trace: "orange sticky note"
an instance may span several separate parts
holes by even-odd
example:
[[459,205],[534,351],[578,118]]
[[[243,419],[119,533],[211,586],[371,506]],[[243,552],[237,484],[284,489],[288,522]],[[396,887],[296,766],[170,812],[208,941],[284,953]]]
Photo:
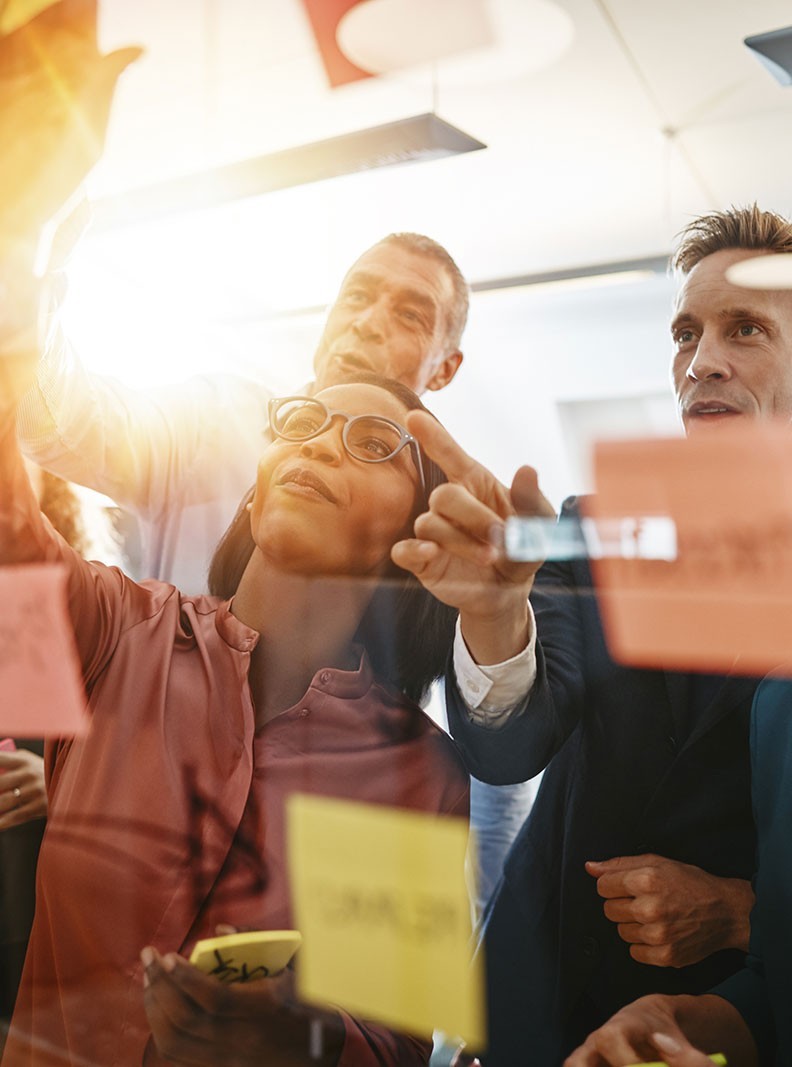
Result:
[[31,737],[68,736],[84,733],[90,723],[85,707],[85,696],[72,627],[67,610],[65,569],[58,564],[0,567],[0,602],[4,606],[0,623],[0,735]]
[[[788,424],[756,424],[725,428],[715,427],[690,439],[661,439],[603,442],[595,446],[595,493],[585,513],[612,532],[614,523],[634,532],[635,559],[609,555],[591,561],[608,644],[614,659],[635,666],[758,674],[779,668],[792,672],[792,430]],[[641,530],[659,517],[672,519],[677,541],[671,558],[641,558]]]

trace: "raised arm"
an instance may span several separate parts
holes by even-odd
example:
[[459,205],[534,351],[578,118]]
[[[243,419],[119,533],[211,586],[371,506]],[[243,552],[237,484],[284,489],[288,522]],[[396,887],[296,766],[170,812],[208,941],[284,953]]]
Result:
[[38,353],[40,291],[33,274],[34,253],[43,227],[69,199],[101,153],[114,86],[121,72],[140,52],[130,48],[104,57],[96,47],[96,0],[61,0],[9,35],[0,38],[0,563],[63,562],[69,569],[69,593],[72,618],[80,623],[79,641],[85,675],[88,680],[112,646],[119,620],[109,614],[109,589],[119,590],[123,578],[105,570],[105,579],[96,581],[90,568],[63,543],[41,516],[15,440],[18,398],[32,385]]
[[[528,600],[540,563],[516,564],[508,561],[492,544],[507,518],[517,513],[550,517],[554,511],[539,489],[535,470],[524,466],[517,472],[510,491],[485,468],[469,457],[434,419],[422,413],[411,413],[407,422],[423,448],[444,470],[450,481],[432,494],[429,511],[417,519],[414,539],[401,542],[393,549],[394,562],[412,571],[437,598],[460,608],[461,634],[468,653],[477,664],[500,665],[517,655],[521,659],[534,634]],[[556,710],[542,647],[536,646],[535,669],[527,671],[524,692],[513,701],[513,713],[494,722],[488,712],[474,715],[458,681],[462,674],[456,643],[454,668],[447,677],[446,694],[450,728],[471,773],[485,782],[500,785],[525,781],[543,769],[575,725],[576,701],[564,701],[564,715]],[[566,686],[569,672],[565,667],[562,677]],[[565,637],[574,632],[565,626]]]
[[37,355],[35,347],[35,327],[30,325],[32,287],[27,287],[23,295],[14,300],[14,293],[21,290],[21,275],[10,273],[10,259],[0,257],[0,286],[4,280],[6,297],[0,304],[0,565],[16,565],[32,563],[59,563],[68,571],[68,604],[75,631],[84,676],[88,685],[102,669],[115,646],[124,623],[124,613],[144,609],[150,594],[127,579],[117,570],[87,563],[58,535],[40,512],[35,494],[29,480],[16,439],[16,403],[33,377]]
[[259,384],[230,375],[197,376],[178,386],[147,390],[130,388],[110,377],[88,372],[60,331],[56,330],[40,361],[34,383],[21,401],[18,422],[19,441],[26,455],[41,466],[65,478],[106,494],[121,506],[146,519],[156,521],[177,497],[183,505],[206,503],[222,492],[229,465],[242,447],[251,450],[245,434],[248,427],[264,431],[269,391]]

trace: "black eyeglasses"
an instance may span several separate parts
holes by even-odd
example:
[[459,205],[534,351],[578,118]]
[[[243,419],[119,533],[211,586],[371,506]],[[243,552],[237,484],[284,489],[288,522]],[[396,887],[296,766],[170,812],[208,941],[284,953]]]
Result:
[[379,463],[391,460],[409,444],[420,479],[422,495],[427,493],[420,448],[417,441],[404,427],[385,417],[377,415],[350,415],[344,412],[329,409],[319,400],[303,396],[270,399],[268,407],[270,428],[275,435],[284,440],[296,442],[306,441],[323,433],[336,417],[343,418],[342,441],[346,452],[352,457],[365,463]]

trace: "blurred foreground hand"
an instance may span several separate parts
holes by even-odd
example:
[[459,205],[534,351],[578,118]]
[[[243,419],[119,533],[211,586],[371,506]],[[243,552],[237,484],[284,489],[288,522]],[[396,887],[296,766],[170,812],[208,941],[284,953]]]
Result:
[[140,48],[125,48],[103,56],[98,50],[96,32],[97,0],[60,0],[11,33],[0,37],[0,245],[35,245],[43,225],[67,202],[102,154],[110,108],[116,83],[123,70],[141,54]]

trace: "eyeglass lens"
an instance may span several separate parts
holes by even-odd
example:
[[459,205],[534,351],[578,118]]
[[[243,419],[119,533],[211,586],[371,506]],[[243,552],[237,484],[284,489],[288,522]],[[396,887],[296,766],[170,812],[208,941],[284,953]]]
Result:
[[[389,458],[397,451],[402,441],[402,434],[399,428],[378,416],[357,416],[349,419],[344,433],[346,448],[353,457],[370,462]],[[328,411],[320,402],[306,401],[293,401],[283,405],[277,410],[274,429],[281,437],[291,440],[305,440],[321,432],[328,422]]]

